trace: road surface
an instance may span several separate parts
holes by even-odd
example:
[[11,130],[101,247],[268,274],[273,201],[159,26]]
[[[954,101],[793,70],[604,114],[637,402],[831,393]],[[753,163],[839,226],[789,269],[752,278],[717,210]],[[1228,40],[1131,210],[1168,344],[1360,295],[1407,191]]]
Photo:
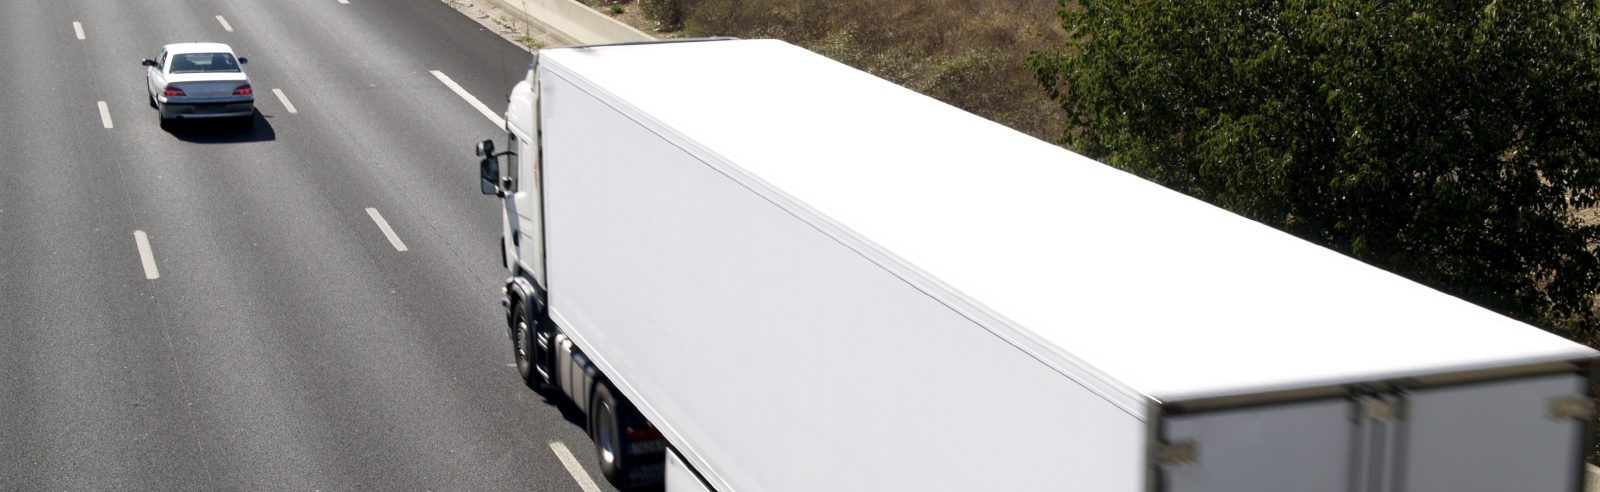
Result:
[[[352,490],[578,490],[585,477],[606,486],[593,470],[592,446],[571,415],[527,389],[515,376],[498,296],[499,212],[496,201],[478,194],[471,144],[501,132],[444,80],[498,112],[530,56],[437,0],[150,0],[137,2],[0,2],[0,162],[0,488],[6,490]],[[163,131],[147,102],[140,59],[155,57],[165,42],[229,42],[248,62],[260,114],[248,132],[213,131],[200,124]],[[557,449],[566,447],[588,471],[564,466]]]

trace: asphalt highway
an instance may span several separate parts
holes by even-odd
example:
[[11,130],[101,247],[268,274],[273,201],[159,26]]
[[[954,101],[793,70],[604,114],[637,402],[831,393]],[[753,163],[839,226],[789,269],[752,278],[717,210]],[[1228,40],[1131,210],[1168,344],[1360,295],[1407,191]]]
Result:
[[[593,447],[570,411],[528,390],[516,377],[499,304],[498,202],[478,194],[472,143],[502,132],[433,72],[439,72],[498,113],[530,56],[437,0],[155,0],[0,2],[0,218],[0,490],[582,490],[585,477],[608,489],[593,466]],[[194,123],[163,130],[146,98],[141,59],[155,57],[164,43],[222,41],[247,58],[259,112],[252,130],[232,131]],[[569,449],[583,469],[563,464],[561,449]]]

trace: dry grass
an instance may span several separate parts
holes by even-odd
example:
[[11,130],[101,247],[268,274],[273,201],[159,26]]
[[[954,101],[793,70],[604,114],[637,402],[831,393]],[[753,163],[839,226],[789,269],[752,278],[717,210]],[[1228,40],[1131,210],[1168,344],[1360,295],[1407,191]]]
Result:
[[[584,0],[587,4],[599,11],[608,15],[615,19],[646,32],[650,34],[655,23],[645,17],[637,2],[632,0]],[[622,13],[618,14],[613,12],[613,8],[621,8]]]
[[[1030,52],[1059,46],[1066,40],[1056,21],[1056,0],[905,0],[890,2],[859,0],[678,0],[683,12],[683,29],[669,35],[691,37],[722,36],[783,39],[1041,139],[1057,141],[1065,124],[1064,111],[1049,99],[1022,64]],[[654,22],[631,18],[629,23],[650,33],[657,27]],[[611,1],[591,1],[604,11]],[[639,2],[623,2],[631,12]]]

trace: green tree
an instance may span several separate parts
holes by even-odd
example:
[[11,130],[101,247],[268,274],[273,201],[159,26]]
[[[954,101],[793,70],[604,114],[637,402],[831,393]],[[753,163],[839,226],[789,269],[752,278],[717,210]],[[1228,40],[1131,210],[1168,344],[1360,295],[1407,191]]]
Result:
[[1599,327],[1594,303],[1600,278],[1600,231],[1593,216],[1600,198],[1600,3],[1593,0],[1251,1],[1063,0],[1059,20],[1071,37],[1058,51],[1034,53],[1028,65],[1071,120],[1061,143],[1101,161],[1510,316],[1589,342]]

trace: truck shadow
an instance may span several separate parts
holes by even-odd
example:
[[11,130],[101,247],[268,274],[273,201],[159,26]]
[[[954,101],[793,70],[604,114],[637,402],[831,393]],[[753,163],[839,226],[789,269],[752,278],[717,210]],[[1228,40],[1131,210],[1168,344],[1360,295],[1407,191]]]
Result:
[[587,432],[588,428],[587,416],[573,403],[563,396],[559,394],[560,389],[553,389],[534,391],[535,394],[543,398],[544,403],[556,407],[562,415],[562,417],[570,423]]
[[218,144],[260,142],[276,140],[276,134],[267,117],[258,111],[252,115],[252,124],[247,128],[238,121],[210,120],[205,119],[195,120],[174,120],[163,123],[163,130],[180,140],[185,142],[207,144]]
[[[567,398],[558,393],[562,390],[551,388],[546,390],[534,390],[534,394],[542,398],[544,403],[558,409],[565,420],[588,435],[588,424],[586,414]],[[632,487],[626,490],[633,492],[665,492],[665,483],[659,484],[646,484]],[[593,455],[581,454],[583,450],[588,449],[587,446],[579,446],[572,452],[579,453],[578,458],[587,464],[593,462]],[[603,477],[595,476],[597,480],[603,482],[607,490],[612,490],[616,485],[605,481]],[[576,443],[567,443],[571,445]]]

